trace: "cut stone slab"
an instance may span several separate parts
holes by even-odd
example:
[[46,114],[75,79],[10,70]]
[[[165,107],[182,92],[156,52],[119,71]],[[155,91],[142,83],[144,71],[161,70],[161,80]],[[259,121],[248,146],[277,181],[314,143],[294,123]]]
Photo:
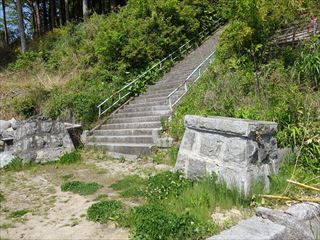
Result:
[[254,182],[259,181],[264,183],[266,190],[269,188],[269,176],[277,172],[279,165],[277,153],[277,144],[275,136],[277,129],[277,123],[273,122],[259,121],[220,117],[211,117],[185,116],[185,123],[186,130],[181,143],[175,168],[176,170],[184,172],[187,177],[193,179],[200,178],[206,175],[214,173],[224,180],[229,187],[237,186],[243,193],[247,194]]
[[240,221],[238,225],[232,227],[228,230],[224,231],[220,234],[209,238],[206,240],[280,240],[285,239],[286,230],[285,226],[280,225],[275,223],[267,219],[263,219],[255,216],[249,219],[242,221]]

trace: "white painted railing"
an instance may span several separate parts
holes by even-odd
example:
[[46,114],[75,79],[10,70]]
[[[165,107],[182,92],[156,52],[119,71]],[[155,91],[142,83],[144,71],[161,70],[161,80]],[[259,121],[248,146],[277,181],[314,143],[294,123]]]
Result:
[[99,111],[99,117],[107,112],[112,110],[116,106],[124,102],[130,97],[133,93],[130,87],[139,82],[145,83],[146,81],[145,76],[152,71],[157,70],[163,70],[165,62],[169,61],[173,62],[177,59],[183,56],[191,49],[198,44],[199,41],[202,42],[214,31],[220,27],[222,23],[222,19],[219,19],[212,24],[211,29],[206,29],[201,32],[200,33],[197,38],[189,40],[181,46],[175,51],[170,54],[166,57],[154,65],[149,69],[140,75],[135,79],[117,91],[98,105],[97,107]]
[[[204,71],[205,72],[207,69],[209,64],[211,64],[215,54],[215,51],[213,51],[194,71],[188,76],[184,82],[183,82],[167,96],[168,101],[171,112],[175,106],[182,98],[188,91],[188,84],[193,84],[198,81]],[[181,91],[182,89],[183,93],[175,100],[172,99],[178,91]]]

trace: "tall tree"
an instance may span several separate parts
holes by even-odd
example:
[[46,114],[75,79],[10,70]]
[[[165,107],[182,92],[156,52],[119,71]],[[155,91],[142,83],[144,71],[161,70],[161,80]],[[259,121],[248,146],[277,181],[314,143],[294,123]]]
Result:
[[83,17],[85,18],[89,16],[89,11],[88,0],[83,0]]
[[5,4],[5,0],[2,0],[2,3],[3,17],[4,33],[5,38],[5,42],[8,46],[9,44],[8,30],[7,25],[6,15]]
[[65,16],[66,22],[69,22],[69,4],[68,0],[65,0]]
[[26,38],[24,23],[24,19],[23,15],[22,6],[21,0],[17,0],[16,3],[17,7],[18,19],[18,24],[20,37],[21,45],[21,51],[22,53],[26,52],[27,49]]
[[42,13],[43,19],[43,32],[47,32],[48,30],[48,24],[47,13],[46,0],[42,0],[42,11],[43,15]]

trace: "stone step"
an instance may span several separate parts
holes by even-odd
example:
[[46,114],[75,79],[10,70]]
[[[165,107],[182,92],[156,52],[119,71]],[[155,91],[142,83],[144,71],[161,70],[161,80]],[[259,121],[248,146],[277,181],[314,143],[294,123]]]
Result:
[[113,118],[120,118],[129,117],[127,118],[134,117],[138,117],[155,116],[162,116],[167,115],[171,112],[169,111],[155,111],[149,112],[151,111],[137,112],[127,112],[123,110],[121,110],[113,116],[115,117]]
[[178,87],[180,83],[176,83],[178,84],[166,84],[162,86],[163,85],[153,85],[149,87],[147,91],[154,90],[152,91],[162,90],[166,90],[170,91],[170,89],[173,90],[177,87]]
[[[158,91],[152,92],[147,92],[139,96],[140,97],[144,97],[148,98],[148,97],[152,98],[157,97],[166,97],[172,92],[171,90],[169,91],[165,90],[167,91],[161,92],[159,93]],[[176,92],[181,93],[185,91],[181,89]]]
[[120,129],[124,129],[141,128],[160,128],[161,126],[160,120],[155,122],[149,122],[131,123],[124,123],[106,124],[101,126],[100,128],[101,130],[105,130],[109,129],[111,130]]
[[167,98],[163,98],[159,100],[148,101],[144,101],[134,100],[129,103],[129,107],[131,104],[131,106],[133,105],[137,107],[142,106],[151,106],[162,105],[168,103],[168,102]]
[[154,144],[143,144],[125,143],[88,143],[87,146],[90,147],[104,150],[109,152],[113,152],[126,154],[135,155],[150,155],[151,153],[151,149],[153,145]]
[[166,100],[162,101],[153,102],[139,103],[130,103],[123,108],[126,109],[133,108],[148,107],[153,107],[162,106],[166,106],[168,105],[168,101]]
[[116,115],[108,121],[108,124],[119,123],[128,123],[145,122],[149,122],[160,121],[161,118],[167,118],[168,116],[168,115],[166,116],[162,115],[164,116],[157,115],[159,116],[153,116],[135,117],[117,117]]
[[150,97],[140,96],[136,98],[132,101],[131,102],[139,103],[152,102],[163,101],[167,99],[167,95],[169,94],[167,94],[163,96],[152,96]]
[[138,144],[142,143],[149,144],[153,144],[154,142],[152,136],[153,135],[126,135],[122,136],[93,136],[88,138],[89,143],[90,142],[97,143],[138,143]]
[[126,129],[104,130],[98,129],[100,130],[95,130],[93,133],[94,136],[124,136],[128,135],[132,136],[143,135],[152,135],[153,131],[154,132],[160,133],[161,129],[162,128],[141,128],[137,129]]
[[125,105],[123,111],[124,112],[128,112],[126,113],[133,112],[146,112],[157,111],[161,111],[166,110],[166,111],[170,110],[168,105],[162,105],[150,106],[146,106],[142,105],[142,106],[129,105]]

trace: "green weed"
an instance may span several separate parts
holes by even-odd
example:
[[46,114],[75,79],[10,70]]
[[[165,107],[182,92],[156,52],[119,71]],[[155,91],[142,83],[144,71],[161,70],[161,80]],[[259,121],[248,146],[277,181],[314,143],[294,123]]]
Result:
[[130,175],[132,176],[127,176],[122,179],[119,181],[111,185],[111,189],[112,188],[115,190],[120,191],[121,196],[126,197],[137,197],[144,196],[144,192],[146,185],[146,180],[136,175]]
[[18,158],[14,158],[8,165],[4,167],[4,170],[9,171],[19,171],[23,170],[24,166],[24,164],[22,160],[23,159]]
[[117,221],[121,221],[121,220],[123,216],[123,206],[121,202],[120,201],[112,200],[104,200],[97,203],[95,203],[91,206],[89,208],[87,211],[87,216],[88,220],[93,221],[95,221],[101,223],[106,223],[110,220]]
[[14,228],[15,227],[13,223],[4,223],[6,224],[1,224],[0,227],[0,229],[5,229]]
[[183,192],[183,190],[187,188],[191,183],[189,180],[185,179],[183,175],[182,174],[178,172],[174,173],[170,172],[166,171],[168,172],[163,172],[154,176],[150,177],[147,182],[146,191],[145,193],[148,200],[155,202],[160,201],[166,199],[170,196],[177,197]]
[[23,216],[29,212],[29,210],[27,209],[20,209],[22,210],[18,210],[13,212],[9,214],[9,218],[19,218]]
[[86,183],[78,181],[72,181],[70,182],[66,182],[61,185],[61,191],[65,192],[67,191],[80,194],[81,195],[90,195],[94,193],[100,189],[101,187],[102,189],[102,185],[99,184],[94,182],[90,183]]
[[1,202],[5,201],[5,197],[2,191],[0,191],[0,202]]
[[67,164],[72,164],[76,163],[81,162],[81,153],[78,151],[72,151],[74,152],[66,153],[60,157],[59,162],[59,163],[69,165]]

